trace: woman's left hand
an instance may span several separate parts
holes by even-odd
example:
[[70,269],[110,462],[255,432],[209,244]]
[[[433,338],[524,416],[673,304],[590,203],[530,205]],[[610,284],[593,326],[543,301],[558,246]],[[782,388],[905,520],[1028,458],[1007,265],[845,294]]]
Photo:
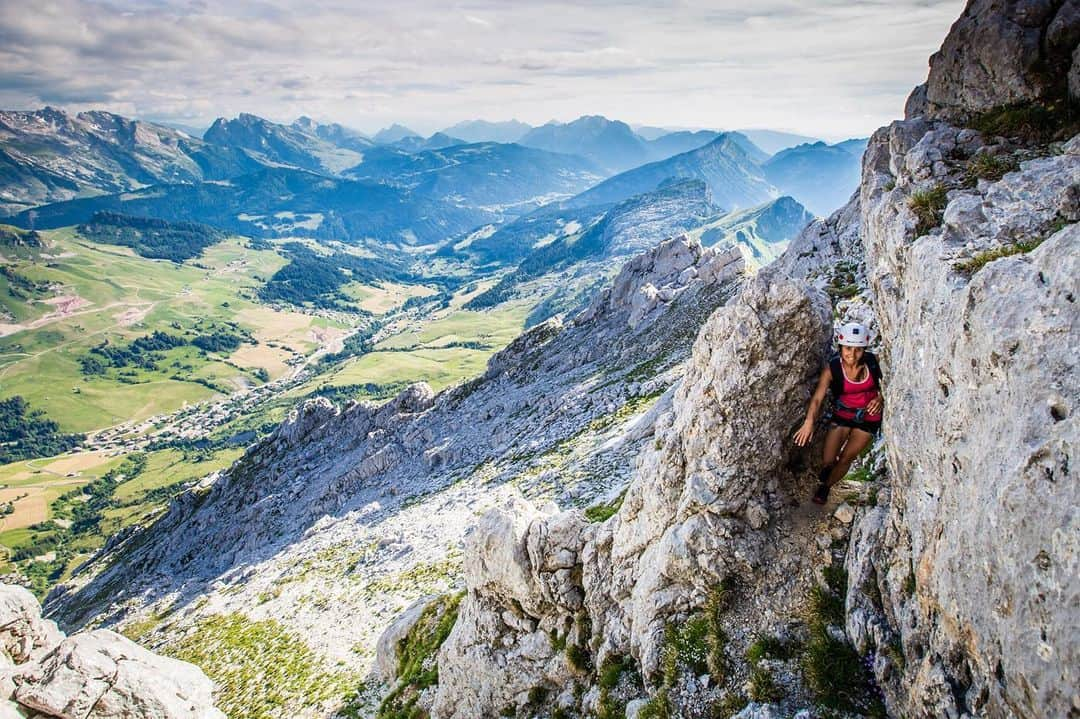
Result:
[[877,415],[881,413],[883,406],[883,398],[879,395],[869,401],[866,409],[868,414]]

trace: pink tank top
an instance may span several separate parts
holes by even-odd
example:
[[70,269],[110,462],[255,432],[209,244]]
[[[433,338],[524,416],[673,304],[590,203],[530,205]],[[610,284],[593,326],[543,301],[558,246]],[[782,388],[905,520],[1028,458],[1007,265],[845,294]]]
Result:
[[[843,406],[836,409],[836,415],[846,419],[853,419],[855,415],[855,410],[862,409],[866,407],[872,399],[876,398],[879,394],[876,382],[871,374],[867,369],[865,379],[858,383],[850,381],[841,366],[843,377],[843,390],[838,400]],[[875,422],[881,420],[881,414],[867,414],[863,416],[863,421]]]

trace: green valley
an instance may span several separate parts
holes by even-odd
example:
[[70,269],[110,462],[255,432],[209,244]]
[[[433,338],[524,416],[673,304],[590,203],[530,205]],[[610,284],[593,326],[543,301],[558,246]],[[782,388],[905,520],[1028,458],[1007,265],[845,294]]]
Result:
[[[228,467],[249,444],[273,429],[299,400],[321,395],[340,401],[352,398],[385,399],[413,381],[426,381],[438,390],[482,373],[489,357],[519,334],[537,300],[517,300],[481,310],[464,310],[465,304],[495,281],[472,278],[460,268],[437,262],[420,278],[397,260],[379,261],[362,249],[287,239],[269,241],[214,234],[199,226],[103,215],[90,225],[35,232],[4,227],[0,245],[0,396],[21,435],[7,446],[10,463],[0,467],[0,545],[8,550],[0,569],[19,574],[40,595],[69,575],[115,533],[156,516],[176,493],[208,474]],[[82,443],[72,454],[40,456]]]

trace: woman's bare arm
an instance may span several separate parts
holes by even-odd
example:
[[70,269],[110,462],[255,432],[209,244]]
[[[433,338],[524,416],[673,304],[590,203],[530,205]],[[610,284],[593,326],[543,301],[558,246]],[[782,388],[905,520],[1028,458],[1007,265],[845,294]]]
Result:
[[831,381],[831,375],[828,365],[822,371],[818,382],[810,401],[805,420],[794,436],[794,440],[798,446],[805,446],[810,440],[812,436],[816,419],[824,403]]

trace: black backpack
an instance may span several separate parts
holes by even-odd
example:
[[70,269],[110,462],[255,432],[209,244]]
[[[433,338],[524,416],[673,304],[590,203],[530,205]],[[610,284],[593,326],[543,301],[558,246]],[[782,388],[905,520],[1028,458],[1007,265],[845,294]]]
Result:
[[[830,390],[835,401],[843,391],[843,374],[840,355],[836,354],[830,360],[829,365],[831,376]],[[872,353],[868,351],[863,354],[862,361],[867,367],[879,390],[881,389],[882,374],[879,363],[876,356]]]

